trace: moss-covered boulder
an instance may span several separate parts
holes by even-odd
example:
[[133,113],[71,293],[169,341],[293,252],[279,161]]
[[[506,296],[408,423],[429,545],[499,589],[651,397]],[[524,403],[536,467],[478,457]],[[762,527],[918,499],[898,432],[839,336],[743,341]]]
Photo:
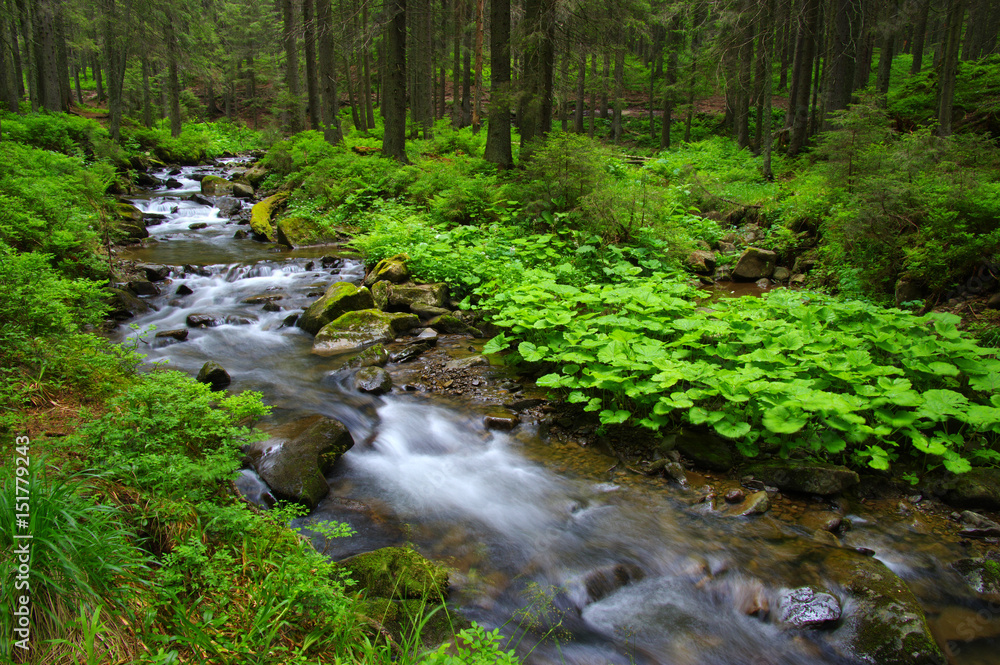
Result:
[[993,603],[1000,602],[1000,562],[991,558],[979,557],[981,558],[965,558],[954,562],[952,566],[964,579],[969,588],[985,600]]
[[354,382],[355,388],[361,392],[370,393],[376,395],[381,395],[390,391],[393,383],[390,374],[384,369],[377,366],[369,366],[361,369],[354,375]]
[[421,627],[419,633],[422,643],[427,647],[435,647],[447,641],[453,641],[456,634],[471,625],[466,619],[441,607],[440,603],[429,603],[422,600],[394,600],[386,598],[373,597],[360,600],[356,607],[363,618],[362,625],[372,622],[391,635],[400,643],[413,634],[413,627],[417,625]]
[[388,305],[388,299],[391,283],[386,281],[380,281],[372,284],[370,288],[376,307],[381,310],[385,310]]
[[365,277],[364,286],[370,286],[379,281],[387,281],[396,284],[400,284],[406,282],[410,277],[410,272],[405,262],[410,258],[405,254],[400,254],[379,261],[369,274]]
[[401,600],[419,600],[435,603],[443,601],[447,596],[449,577],[446,569],[430,561],[412,549],[405,547],[387,547],[350,557],[337,564],[352,577],[368,596]]
[[240,182],[234,182],[232,189],[233,189],[232,194],[235,198],[242,199],[252,199],[255,194],[254,188],[248,184]]
[[233,183],[221,177],[212,175],[207,175],[201,181],[201,194],[208,196],[229,196],[233,195]]
[[287,197],[287,193],[280,193],[271,196],[259,202],[253,206],[251,213],[251,220],[250,225],[255,237],[272,241],[276,241],[276,234],[271,222],[276,213]]
[[949,477],[941,483],[944,493],[944,500],[954,506],[965,509],[980,510],[1000,510],[1000,469],[976,467],[966,473]]
[[777,263],[777,254],[773,251],[749,247],[740,256],[732,273],[734,278],[740,281],[754,281],[772,276]]
[[329,486],[325,478],[339,458],[353,446],[354,442],[346,427],[338,421],[318,414],[300,421],[298,431],[290,440],[273,439],[253,444],[248,454],[249,462],[278,498],[298,502],[313,509],[329,492]]
[[436,317],[428,322],[428,326],[440,334],[467,334],[478,338],[483,336],[482,332],[478,329],[465,323],[453,315],[447,314]]
[[839,493],[861,481],[857,473],[843,466],[797,460],[775,460],[751,465],[742,471],[744,475],[751,475],[756,479],[780,489],[827,496]]
[[132,293],[124,289],[110,287],[106,289],[110,295],[106,301],[110,306],[109,317],[119,321],[131,318],[138,314],[143,314],[150,311],[149,305]]
[[144,221],[142,211],[132,204],[125,202],[119,202],[116,207],[116,235],[123,239],[136,240],[140,240],[149,237]]
[[297,216],[280,218],[276,224],[278,242],[292,247],[296,247],[325,244],[330,244],[337,241],[337,233],[321,226],[312,220]]
[[411,308],[415,305],[423,305],[432,307],[443,308],[447,300],[448,294],[447,284],[441,283],[434,283],[430,284],[394,284],[388,292],[388,306],[393,307],[402,307]]
[[347,312],[328,324],[317,333],[313,345],[312,352],[319,355],[336,355],[359,351],[380,342],[386,342],[420,324],[417,316],[409,313],[387,313],[372,309]]
[[217,391],[222,390],[231,384],[231,377],[222,365],[214,361],[208,361],[203,365],[196,378],[197,382],[209,384],[213,391]]
[[345,362],[344,369],[354,369],[372,367],[384,367],[390,360],[390,355],[384,345],[379,343],[362,351]]
[[261,184],[268,174],[265,168],[261,164],[256,164],[242,174],[242,178],[246,180],[252,187],[259,188]]
[[673,447],[682,455],[693,462],[697,467],[714,471],[725,472],[734,467],[734,456],[730,445],[722,439],[710,433],[684,430],[674,436],[672,441]]
[[351,311],[370,309],[374,307],[374,301],[371,294],[367,288],[359,288],[348,282],[336,282],[328,287],[324,295],[312,304],[298,319],[297,326],[315,336],[324,326],[333,321],[345,313]]
[[853,656],[864,662],[882,665],[942,665],[945,661],[940,650],[930,632],[921,606],[911,591],[901,579],[878,560],[846,549],[834,549],[826,559],[827,573],[837,580],[850,597],[849,610],[843,620],[843,628],[849,635],[848,641]]

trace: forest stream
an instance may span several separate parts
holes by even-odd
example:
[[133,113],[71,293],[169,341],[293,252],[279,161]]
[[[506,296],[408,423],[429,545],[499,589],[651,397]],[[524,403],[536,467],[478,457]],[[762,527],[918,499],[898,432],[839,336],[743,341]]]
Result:
[[[304,528],[317,519],[347,522],[357,534],[329,541],[316,534],[316,547],[337,559],[388,545],[411,543],[423,554],[452,568],[450,605],[467,618],[511,635],[528,663],[772,664],[856,663],[848,648],[849,622],[840,618],[821,628],[790,630],[775,620],[788,589],[823,588],[837,598],[844,619],[855,610],[841,584],[846,571],[870,552],[904,580],[922,604],[935,637],[954,664],[996,663],[1000,613],[986,608],[949,564],[969,554],[945,514],[904,499],[866,502],[781,497],[765,515],[734,516],[705,498],[709,484],[720,497],[739,482],[689,472],[687,486],[633,473],[605,451],[568,437],[553,437],[541,421],[526,414],[510,433],[486,429],[483,416],[489,406],[472,391],[444,396],[421,379],[431,360],[423,357],[386,367],[396,383],[391,393],[378,398],[355,390],[341,358],[312,355],[312,336],[284,321],[306,307],[334,281],[361,282],[365,270],[357,258],[330,255],[330,247],[293,250],[233,236],[239,227],[211,206],[183,199],[200,191],[196,173],[226,174],[224,167],[186,167],[174,176],[182,187],[154,190],[134,201],[144,212],[164,214],[163,222],[148,228],[154,243],[122,253],[123,258],[173,267],[169,283],[146,301],[156,309],[133,319],[140,332],[121,326],[118,340],[138,346],[148,359],[194,375],[208,359],[222,364],[232,377],[231,391],[257,390],[274,410],[259,427],[279,435],[307,415],[322,414],[345,423],[356,443],[328,477],[331,491],[313,513],[297,522]],[[434,354],[462,356],[482,347],[483,340],[442,335]],[[498,392],[511,379],[504,367],[486,367],[481,371],[483,392]],[[264,491],[252,471],[246,471],[238,484],[251,499]],[[204,328],[185,328],[188,315],[208,314],[219,324]],[[185,342],[141,332],[153,325],[158,331],[188,329]],[[832,518],[846,525],[834,535],[815,526]],[[262,295],[276,296],[265,312]]]

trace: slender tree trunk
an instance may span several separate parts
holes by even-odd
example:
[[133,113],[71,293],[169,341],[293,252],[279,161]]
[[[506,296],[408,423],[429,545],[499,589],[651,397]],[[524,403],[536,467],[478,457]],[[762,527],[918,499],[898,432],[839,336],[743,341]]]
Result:
[[581,47],[581,52],[579,58],[576,95],[576,106],[574,110],[574,132],[583,134],[584,129],[584,116],[586,89],[587,54]]
[[735,122],[737,143],[739,148],[746,148],[750,145],[749,122],[749,112],[752,93],[751,73],[753,61],[753,39],[752,24],[749,17],[743,17],[740,21],[744,24],[738,28],[736,34],[739,43],[737,51],[737,56],[739,61],[738,69]]
[[597,86],[598,84],[598,57],[595,52],[591,57],[591,87],[591,101],[588,128],[588,136],[592,139],[595,135],[596,117],[598,113],[598,106],[599,102]]
[[120,140],[120,128],[123,110],[123,95],[127,49],[130,37],[129,30],[131,23],[131,0],[123,0],[120,5],[114,0],[102,0],[104,38],[105,68],[107,75],[107,84],[109,115],[109,132],[113,140]]
[[760,49],[762,54],[764,75],[762,81],[761,95],[763,99],[763,109],[757,123],[761,126],[762,155],[763,154],[762,174],[767,181],[773,180],[772,163],[773,136],[772,127],[772,101],[773,97],[772,82],[772,52],[774,29],[773,23],[774,11],[774,0],[765,0],[762,7],[761,26],[762,24]]
[[917,74],[922,70],[923,60],[928,24],[928,17],[930,6],[930,0],[919,0],[919,6],[917,18],[914,28],[913,35],[911,74]]
[[324,138],[331,145],[339,144],[344,141],[339,120],[339,104],[334,56],[333,24],[331,0],[315,0],[318,38],[318,58],[319,88],[322,103],[321,116]]
[[152,127],[152,114],[149,75],[149,64],[147,59],[144,54],[141,59],[142,78],[143,92],[142,90],[143,102],[143,125],[148,128]]
[[[362,94],[367,124],[369,128],[375,128],[375,121],[371,90],[372,90],[372,83],[370,75],[370,49],[366,40],[363,40],[362,47],[363,56],[362,61],[363,70],[362,75]],[[363,3],[363,35],[367,35],[369,27],[368,14],[368,6],[366,2]]]
[[12,113],[16,113],[18,109],[18,102],[17,85],[14,79],[15,74],[12,59],[8,57],[7,45],[16,46],[7,31],[8,21],[0,19],[0,102]]
[[861,16],[857,0],[832,0],[831,40],[826,68],[827,72],[825,90],[826,96],[824,129],[830,130],[833,112],[847,108],[850,102],[855,72],[857,52],[857,43],[852,31],[860,21]]
[[510,111],[511,99],[510,95],[511,77],[510,42],[511,19],[510,0],[491,0],[490,39],[491,67],[491,96],[488,119],[487,137],[484,158],[502,169],[513,167],[510,120]]
[[348,100],[351,111],[352,121],[356,129],[362,131],[366,131],[366,127],[363,120],[363,116],[359,116],[357,100],[355,93],[355,89],[354,78],[351,73],[351,66],[349,61],[346,57],[343,59],[344,75],[344,80],[348,94]]
[[620,143],[623,133],[622,114],[625,101],[624,96],[624,65],[626,52],[624,47],[619,47],[615,58],[614,81],[614,105],[612,121],[612,140],[616,143]]
[[73,75],[77,100],[77,105],[82,105],[83,101],[82,88],[80,80],[80,70],[78,61],[74,58],[73,71]]
[[[25,0],[17,0],[17,12],[20,24],[20,33],[24,43],[24,70],[28,83],[27,91],[30,101],[32,111],[37,111],[39,107],[39,92],[37,86],[37,71],[39,64],[36,60],[36,53],[32,42],[34,33],[32,25],[32,9],[33,5]],[[100,92],[100,84],[97,88]]]
[[791,8],[792,0],[779,0],[781,13],[780,24],[781,36],[778,42],[778,46],[780,50],[780,58],[779,91],[787,90],[787,77],[789,66],[791,62],[790,54],[792,49],[790,45],[793,40],[794,36],[791,30]]
[[[484,0],[476,0],[475,58],[475,97],[472,114],[472,126],[474,132],[479,132],[480,125],[483,79],[483,44]],[[509,32],[509,18],[508,20],[508,34]],[[491,90],[491,97],[495,91]],[[510,0],[501,0],[508,2]]]
[[320,96],[318,82],[315,47],[316,41],[316,24],[314,14],[314,0],[302,0],[303,32],[307,102],[307,111],[310,129],[318,129],[320,125]]
[[11,48],[12,62],[14,77],[16,86],[14,91],[19,101],[24,96],[26,92],[24,84],[24,78],[25,68],[22,62],[22,57],[19,42],[17,20],[18,12],[12,0],[8,0],[7,6],[10,11],[7,23],[9,30],[9,36]]
[[944,137],[950,136],[953,131],[952,123],[954,94],[957,71],[957,67],[965,8],[965,0],[950,0],[948,4],[946,23],[946,38],[939,86],[938,101],[938,135]]
[[882,95],[887,94],[889,90],[892,61],[895,54],[895,45],[897,13],[898,6],[895,0],[890,0],[884,6],[885,17],[880,43],[880,51],[878,67],[876,77],[876,92]]
[[466,28],[463,35],[462,94],[462,114],[461,127],[466,127],[472,125],[472,110],[473,106],[472,95],[472,80],[473,74],[472,67],[473,37],[471,32]]
[[386,29],[386,71],[382,109],[384,124],[383,146],[382,151],[384,155],[404,163],[408,163],[405,148],[406,109],[406,0],[388,0],[386,4],[386,17],[389,22]]
[[681,29],[680,16],[676,16],[671,19],[671,24],[666,34],[666,56],[667,60],[666,77],[664,82],[663,103],[663,113],[659,145],[661,150],[670,149],[671,145],[671,134],[673,118],[674,101],[676,97],[675,87],[677,83],[679,58],[679,51],[682,45],[684,33]]
[[93,57],[93,67],[95,79],[97,99],[98,104],[105,102],[107,98],[105,92],[103,82],[103,74],[99,56],[95,53]]
[[64,3],[60,0],[56,4],[55,22],[57,70],[56,75],[58,79],[60,96],[60,105],[62,109],[68,111],[72,101],[72,93],[70,85],[68,52],[66,34],[66,24]]
[[603,55],[603,75],[601,81],[600,114],[601,119],[607,120],[609,117],[610,104],[609,103],[609,88],[611,84],[611,56],[606,50]]
[[807,137],[812,79],[813,61],[815,56],[819,10],[819,0],[803,0],[802,23],[796,57],[797,65],[796,80],[793,84],[797,90],[794,102],[794,116],[788,150],[789,156],[794,156],[801,150]]
[[453,37],[452,44],[453,52],[451,124],[453,128],[457,129],[463,126],[462,121],[462,107],[460,94],[461,82],[461,58],[464,16],[463,15],[464,0],[453,0]]
[[302,130],[303,125],[302,108],[299,85],[299,70],[294,0],[281,0],[281,6],[283,18],[282,25],[282,40],[285,57],[285,82],[288,94],[288,116],[286,125],[289,132],[295,133]]
[[180,104],[180,88],[178,72],[178,45],[172,12],[168,11],[166,17],[165,35],[167,43],[168,69],[168,87],[170,102],[170,113],[171,135],[175,138],[181,135],[182,127],[182,122]]

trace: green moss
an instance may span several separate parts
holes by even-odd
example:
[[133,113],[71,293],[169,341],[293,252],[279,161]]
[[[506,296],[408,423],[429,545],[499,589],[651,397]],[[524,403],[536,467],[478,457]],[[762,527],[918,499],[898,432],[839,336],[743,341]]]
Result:
[[366,278],[364,282],[366,286],[370,286],[379,281],[386,281],[394,283],[402,283],[406,281],[410,278],[410,271],[406,264],[409,259],[408,254],[399,254],[383,259],[378,262]]
[[209,175],[204,177],[201,182],[201,190],[202,194],[210,196],[218,196],[231,195],[233,192],[233,183],[221,177]]
[[448,573],[446,569],[430,561],[413,550],[405,547],[388,547],[351,557],[338,564],[344,569],[370,597],[441,603],[447,595]]
[[427,324],[436,331],[442,334],[469,334],[475,337],[482,337],[482,332],[475,328],[463,322],[453,315],[447,314],[436,317]]
[[371,293],[365,288],[360,289],[348,282],[336,282],[329,287],[321,298],[314,302],[303,314],[299,319],[297,325],[304,330],[315,335],[326,325],[349,311],[370,309],[375,305]]
[[324,326],[316,335],[312,352],[321,355],[335,355],[359,351],[380,342],[390,341],[400,334],[420,324],[417,315],[398,313],[386,313],[373,309],[366,309],[346,313]]
[[281,243],[293,247],[326,244],[331,244],[337,242],[337,232],[323,227],[315,221],[299,216],[281,218],[277,223],[277,240]]
[[276,240],[275,232],[271,222],[278,206],[284,202],[288,195],[287,193],[280,193],[271,196],[259,202],[253,206],[251,214],[251,230],[258,236],[272,241]]

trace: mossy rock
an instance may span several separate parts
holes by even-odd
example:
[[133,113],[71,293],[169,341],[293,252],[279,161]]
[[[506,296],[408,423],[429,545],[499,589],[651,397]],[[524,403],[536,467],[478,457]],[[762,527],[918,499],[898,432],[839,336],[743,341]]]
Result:
[[364,286],[370,286],[379,281],[387,281],[396,284],[400,284],[406,282],[410,277],[410,272],[406,264],[409,258],[407,254],[399,254],[392,257],[386,258],[379,261],[369,274],[365,277]]
[[276,234],[271,222],[279,207],[285,200],[289,194],[283,192],[271,196],[255,204],[252,209],[250,226],[256,237],[272,241],[276,241]]
[[260,187],[260,185],[267,176],[268,175],[266,170],[261,164],[256,164],[244,172],[242,176],[248,183],[256,189]]
[[739,281],[754,281],[772,276],[777,263],[777,256],[775,252],[754,247],[748,247],[738,259],[733,271],[734,278]]
[[914,595],[902,580],[877,559],[843,549],[836,549],[826,558],[827,572],[842,585],[851,597],[850,611],[843,621],[851,636],[850,645],[854,655],[862,661],[882,665],[943,665],[945,660],[929,629],[921,606]]
[[281,218],[277,223],[277,242],[292,247],[297,247],[336,243],[338,233],[322,227],[314,221],[298,216]]
[[384,367],[390,361],[390,356],[383,344],[379,343],[364,350],[351,358],[344,364],[344,368],[349,369],[356,369],[370,367]]
[[734,464],[734,456],[729,443],[710,433],[702,432],[693,432],[685,430],[677,434],[673,442],[674,448],[682,455],[693,462],[697,467],[722,472],[728,471]]
[[373,283],[370,288],[376,307],[381,310],[385,310],[388,305],[389,292],[391,289],[391,282],[383,281]]
[[359,391],[376,395],[381,395],[390,391],[393,383],[390,374],[384,369],[377,366],[370,366],[360,369],[355,375],[354,380],[355,388]]
[[749,465],[743,472],[744,475],[751,475],[767,484],[786,490],[827,496],[839,493],[859,483],[860,479],[857,473],[845,467],[837,465],[795,460],[777,460]]
[[138,314],[143,314],[149,312],[150,308],[148,304],[130,292],[119,288],[110,287],[106,289],[111,296],[105,300],[110,306],[110,310],[108,316],[116,320],[123,320],[131,318]]
[[357,582],[359,588],[364,589],[369,597],[425,601],[429,603],[440,603],[447,597],[448,583],[448,573],[445,568],[430,561],[409,547],[386,547],[345,559],[337,564]]
[[201,181],[201,194],[208,196],[231,196],[233,193],[233,183],[223,178],[212,175],[207,175]]
[[944,498],[947,503],[959,508],[975,510],[1000,510],[1000,469],[976,467],[966,473],[950,477],[941,484],[945,491]]
[[124,239],[141,240],[150,236],[143,220],[143,212],[130,203],[120,202],[116,205],[117,220],[116,227],[116,235]]
[[392,307],[404,307],[411,308],[415,305],[420,305],[443,308],[448,296],[448,288],[446,283],[432,283],[430,284],[397,284],[391,287],[388,294],[388,305]]
[[418,316],[407,313],[387,313],[372,309],[348,312],[327,324],[316,334],[312,350],[316,355],[337,355],[359,351],[380,342],[390,341],[398,335],[419,325]]
[[311,334],[315,335],[326,325],[349,311],[366,310],[374,307],[374,301],[370,292],[365,288],[359,288],[348,282],[336,282],[328,287],[323,296],[313,303],[300,317],[297,323],[299,327]]
[[477,338],[483,336],[483,333],[478,329],[465,323],[453,315],[447,314],[432,319],[427,325],[440,334],[467,334]]

